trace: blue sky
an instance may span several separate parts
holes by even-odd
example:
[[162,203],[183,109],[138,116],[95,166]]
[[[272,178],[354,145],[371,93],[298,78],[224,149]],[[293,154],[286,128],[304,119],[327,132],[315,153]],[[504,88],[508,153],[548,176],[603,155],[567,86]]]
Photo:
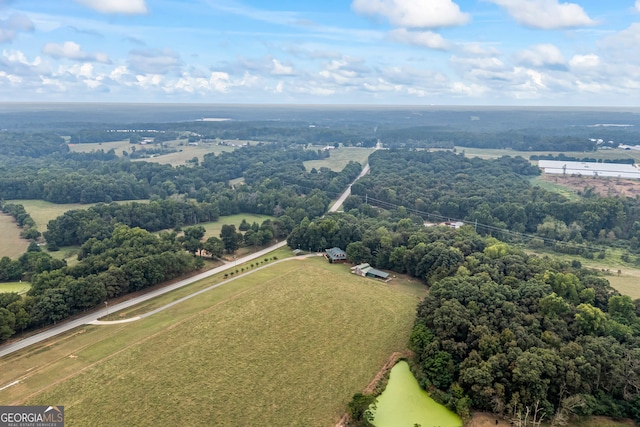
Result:
[[640,0],[595,0],[568,2],[557,0],[313,0],[298,1],[218,0],[0,0],[0,102],[16,101],[41,102],[151,102],[329,104],[640,106]]

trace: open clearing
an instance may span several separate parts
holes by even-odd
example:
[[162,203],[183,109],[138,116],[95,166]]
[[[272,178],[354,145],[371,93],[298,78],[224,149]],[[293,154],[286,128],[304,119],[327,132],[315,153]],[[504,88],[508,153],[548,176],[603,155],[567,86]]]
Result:
[[619,257],[619,251],[607,250],[609,254],[605,260],[590,260],[582,257],[538,250],[525,249],[527,253],[537,255],[541,257],[547,256],[562,259],[568,261],[577,260],[585,267],[603,272],[603,277],[609,281],[612,287],[619,291],[622,294],[627,295],[634,299],[640,298],[640,268],[622,262]]
[[[150,158],[136,159],[134,161],[145,161],[163,164],[170,164],[174,166],[183,165],[196,156],[201,162],[205,154],[212,153],[218,154],[224,152],[229,152],[234,150],[238,147],[227,145],[220,145],[216,142],[206,143],[198,142],[198,145],[188,145],[186,138],[177,140],[167,141],[163,143],[163,147],[174,149],[179,151],[172,153],[155,156]],[[158,148],[159,144],[149,144],[145,145],[135,144],[130,144],[128,139],[119,141],[95,143],[70,144],[69,147],[72,152],[83,152],[87,153],[102,150],[106,152],[113,149],[116,155],[123,158],[123,151],[130,155],[134,150],[139,151]],[[232,141],[238,145],[248,141]]]
[[16,258],[26,251],[29,245],[29,241],[21,238],[20,235],[21,229],[17,224],[12,216],[0,212],[0,258],[7,256],[11,258]]
[[[26,200],[8,200],[7,203],[22,204],[26,210],[36,223],[38,230],[42,232],[46,231],[48,222],[70,210],[79,209],[86,209],[97,204],[97,203],[82,204],[78,203],[61,204],[57,204],[41,200],[24,199]],[[136,200],[118,201],[114,203],[127,203],[131,202],[148,203],[148,200],[144,199],[145,200]]]
[[57,204],[41,200],[10,200],[6,203],[22,204],[26,210],[36,223],[38,230],[42,232],[46,231],[48,222],[70,210],[77,209],[85,209],[95,204],[81,204],[77,203],[63,204]]
[[[163,146],[175,149],[180,151],[156,156],[151,158],[137,159],[134,161],[144,161],[162,164],[168,164],[175,166],[185,165],[196,156],[201,163],[205,154],[212,153],[217,155],[223,152],[229,152],[233,151],[238,147],[219,145],[216,143],[201,143],[197,146],[193,146],[187,145],[187,140],[166,141]],[[145,147],[138,147],[139,151]],[[149,145],[153,148],[155,146]]]
[[[640,194],[640,181],[631,179],[623,179],[607,177],[603,177],[569,176],[544,174],[536,178],[536,181],[531,181],[535,185],[545,182],[554,186],[562,193],[566,195],[572,193],[576,195],[584,193],[586,189],[591,188],[593,191],[601,196],[608,197],[622,196],[634,198]],[[544,184],[540,185],[544,188]]]
[[284,425],[331,426],[338,420],[353,394],[363,389],[390,355],[405,348],[413,322],[418,298],[413,287],[400,282],[385,284],[350,274],[347,266],[329,264],[318,258],[280,263],[137,322],[108,326],[86,326],[64,336],[6,357],[0,361],[0,385],[21,382],[0,392],[0,401],[10,404],[47,404],[52,401],[65,406],[68,426],[101,425],[115,414],[127,425],[202,425],[231,426]]
[[129,154],[131,151],[131,147],[136,144],[130,144],[128,139],[125,140],[122,140],[109,142],[95,143],[68,144],[69,148],[71,152],[76,152],[89,153],[95,151],[104,150],[102,151],[107,152],[113,149],[116,155],[122,157],[122,150],[127,151]]
[[269,219],[273,220],[275,218],[271,216],[255,214],[235,214],[237,215],[222,216],[216,221],[197,224],[203,226],[206,230],[204,238],[205,240],[210,237],[220,237],[220,233],[223,225],[236,225],[236,231],[244,218],[251,225],[254,221],[259,225],[266,220]]
[[588,158],[607,160],[627,158],[633,158],[636,162],[640,162],[640,151],[634,150],[613,149],[609,150],[601,150],[593,152],[550,151],[522,151],[507,149],[486,149],[467,147],[456,146],[455,148],[458,153],[464,152],[466,157],[479,157],[487,159],[492,158],[498,158],[506,155],[511,156],[521,156],[527,159],[534,155],[545,155],[552,154],[556,155],[562,153],[569,157],[575,157],[579,159]]
[[0,283],[0,293],[13,292],[20,294],[24,294],[30,289],[31,285],[29,282],[24,281],[22,282],[6,282]]
[[[325,167],[337,172],[341,172],[350,161],[358,162],[363,165],[366,164],[369,156],[375,150],[372,148],[344,147],[339,147],[341,148],[329,150],[330,154],[330,158],[319,160],[313,160],[304,162],[305,168],[309,171],[314,168],[318,170],[323,167]],[[313,149],[317,149],[319,147],[313,147]]]

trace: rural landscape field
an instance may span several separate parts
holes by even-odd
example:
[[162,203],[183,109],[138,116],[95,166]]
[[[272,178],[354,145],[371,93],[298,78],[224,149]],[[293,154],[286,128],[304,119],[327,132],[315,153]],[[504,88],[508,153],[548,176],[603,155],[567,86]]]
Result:
[[293,260],[273,266],[138,322],[105,326],[87,326],[47,344],[4,358],[0,363],[0,382],[4,384],[20,379],[20,384],[0,392],[0,400],[13,404],[37,404],[54,401],[64,404],[70,425],[98,425],[115,413],[136,425],[176,424],[185,425],[330,425],[340,418],[348,398],[366,386],[392,352],[404,350],[413,322],[413,311],[417,303],[416,284],[398,282],[386,284],[351,275],[344,266],[330,265],[323,259]]

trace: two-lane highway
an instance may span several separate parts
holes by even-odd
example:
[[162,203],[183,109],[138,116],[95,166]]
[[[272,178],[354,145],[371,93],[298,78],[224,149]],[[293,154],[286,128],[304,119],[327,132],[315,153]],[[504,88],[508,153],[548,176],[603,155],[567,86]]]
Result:
[[[109,307],[108,311],[112,313],[135,305],[188,285],[216,274],[235,267],[236,264],[241,264],[261,257],[274,250],[282,247],[286,245],[287,241],[282,241],[257,252],[238,259],[237,260],[188,278],[167,286],[152,291],[131,299]],[[93,312],[70,321],[65,322],[41,332],[16,342],[5,345],[0,348],[0,357],[7,355],[31,345],[65,332],[80,326],[90,323],[107,314],[107,308]]]

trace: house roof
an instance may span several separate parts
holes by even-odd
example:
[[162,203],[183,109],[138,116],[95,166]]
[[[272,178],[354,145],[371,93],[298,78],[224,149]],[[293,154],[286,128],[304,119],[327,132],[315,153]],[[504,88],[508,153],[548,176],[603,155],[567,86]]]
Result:
[[326,253],[328,254],[331,259],[346,259],[346,252],[345,252],[341,249],[337,247],[333,247],[335,248],[326,249]]
[[378,277],[384,278],[386,279],[389,275],[389,274],[380,270],[376,269],[372,267],[367,263],[365,263],[351,268],[354,270],[357,269],[361,271],[367,275],[372,275]]

